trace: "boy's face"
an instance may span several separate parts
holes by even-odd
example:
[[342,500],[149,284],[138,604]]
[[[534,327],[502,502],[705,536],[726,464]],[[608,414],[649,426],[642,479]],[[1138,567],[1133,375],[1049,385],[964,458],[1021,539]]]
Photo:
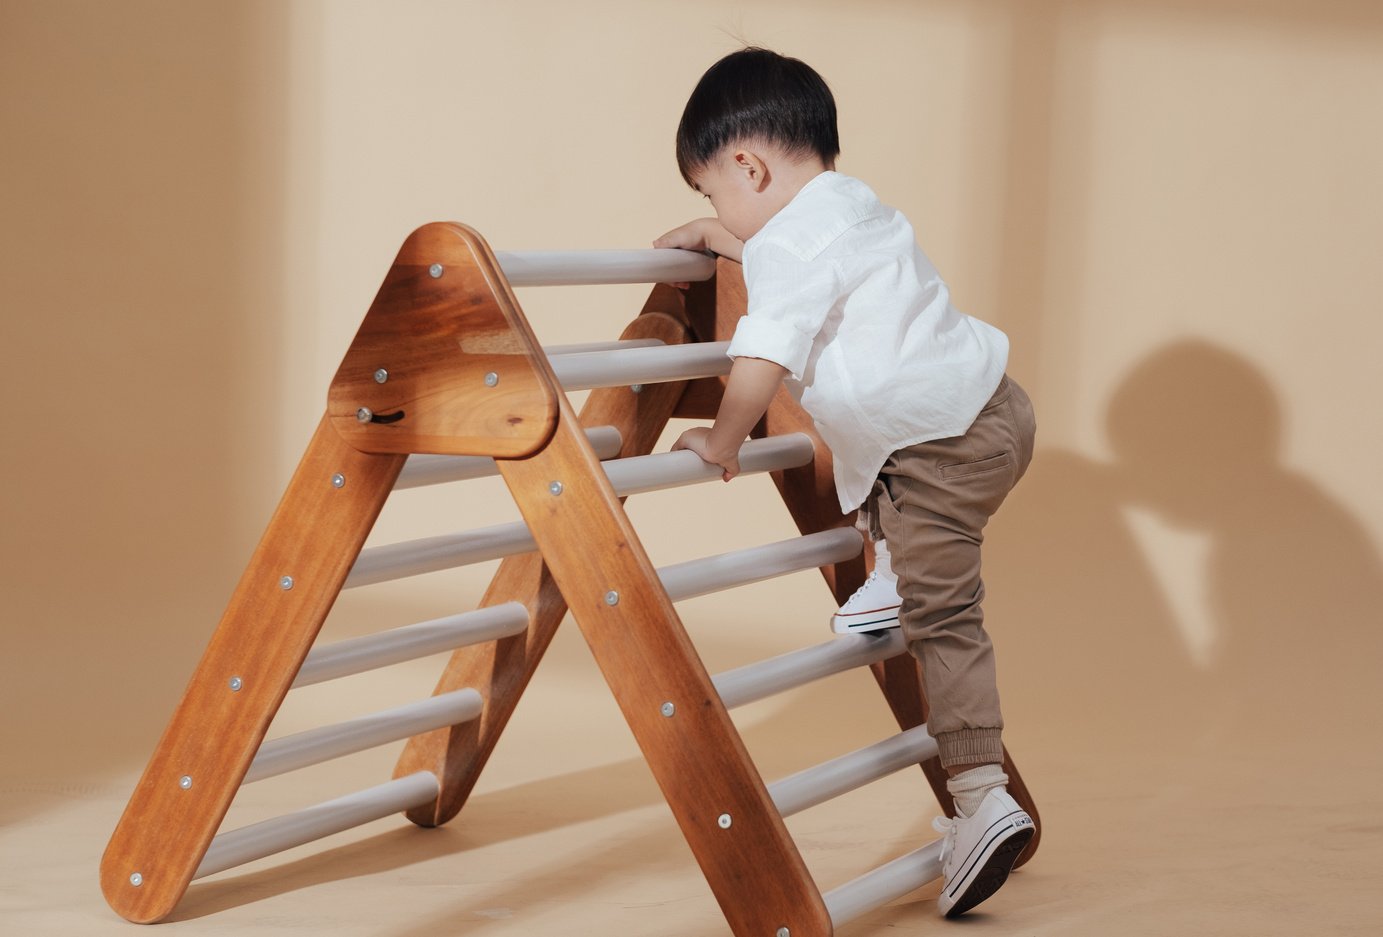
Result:
[[718,219],[728,232],[742,241],[747,241],[762,228],[781,206],[775,204],[766,189],[766,175],[763,163],[756,154],[740,149],[727,149],[700,171],[692,174],[694,188],[709,199]]

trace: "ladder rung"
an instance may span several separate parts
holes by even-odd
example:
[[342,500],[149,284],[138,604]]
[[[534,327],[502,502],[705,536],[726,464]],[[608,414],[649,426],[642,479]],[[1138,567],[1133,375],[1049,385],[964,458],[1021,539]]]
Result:
[[799,772],[770,784],[769,793],[781,815],[785,817],[817,805],[905,768],[918,764],[937,755],[937,747],[924,726],[918,726],[871,745]]
[[[715,480],[722,478],[722,468],[704,461],[694,453],[686,450],[617,459],[605,464],[606,474],[618,495],[625,496]],[[741,471],[745,474],[784,470],[808,464],[814,459],[814,447],[810,437],[800,432],[747,441],[741,447],[739,455]]]
[[551,358],[563,355],[601,351],[607,351],[638,347],[661,346],[667,344],[663,340],[655,338],[644,338],[574,343],[542,346],[542,351],[547,357]]
[[690,282],[710,279],[715,274],[715,259],[708,255],[679,249],[644,249],[638,250],[554,251],[500,251],[494,255],[511,286],[540,286]]
[[423,771],[292,813],[215,836],[193,878],[200,878],[376,820],[435,801],[441,790],[435,774]]
[[564,355],[551,360],[552,369],[564,390],[571,391],[616,386],[657,383],[717,376],[728,373],[733,362],[726,354],[729,342],[703,342],[669,346],[638,348]]
[[904,652],[905,646],[900,630],[895,628],[882,633],[846,635],[812,647],[805,648],[719,674],[713,680],[726,708],[734,708],[855,667],[876,663]]
[[838,928],[852,920],[916,889],[941,876],[941,841],[937,840],[902,856],[822,895],[834,928]]
[[458,533],[409,541],[362,550],[342,588],[353,588],[533,551],[537,545],[522,521]]
[[[463,532],[369,548],[361,552],[343,587],[352,588],[504,557],[535,550],[537,545],[522,521]],[[641,491],[719,479],[721,470],[704,462],[692,452],[679,451],[612,461],[604,464],[619,496]],[[790,467],[810,460],[799,461],[810,449],[810,440],[800,433],[781,437],[747,441],[741,448],[741,462],[747,472]],[[853,537],[855,553],[861,548],[860,535],[847,528],[826,532],[840,538]],[[811,565],[819,566],[840,560],[828,559]],[[769,572],[756,578],[782,574]]]
[[477,717],[483,709],[483,700],[476,690],[470,688],[450,692],[339,723],[302,732],[265,742],[254,759],[242,783],[249,783],[437,729],[466,722]]
[[859,554],[862,547],[861,534],[853,528],[835,528],[782,541],[672,565],[659,569],[659,575],[670,597],[681,600],[803,570],[817,568],[850,559]]
[[[394,486],[394,491],[497,475],[498,470],[494,458],[482,456],[453,456],[426,454],[414,454],[409,457]],[[604,460],[618,455],[623,441],[618,429],[612,426],[587,428],[586,434],[598,458]]]
[[522,633],[530,624],[528,611],[520,602],[508,602],[447,617],[412,624],[382,632],[339,641],[313,650],[308,655],[291,687],[298,688],[458,648],[465,645],[482,643]]

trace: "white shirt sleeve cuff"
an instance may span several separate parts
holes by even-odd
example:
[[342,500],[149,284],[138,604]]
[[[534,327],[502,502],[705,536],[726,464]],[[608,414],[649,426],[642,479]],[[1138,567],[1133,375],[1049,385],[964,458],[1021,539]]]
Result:
[[780,320],[747,315],[740,319],[727,352],[728,357],[751,357],[773,361],[789,371],[793,379],[800,380],[811,350],[813,338]]

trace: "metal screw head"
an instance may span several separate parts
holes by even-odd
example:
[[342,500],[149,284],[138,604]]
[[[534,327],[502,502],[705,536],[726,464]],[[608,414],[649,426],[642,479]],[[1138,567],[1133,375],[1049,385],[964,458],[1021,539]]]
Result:
[[237,676],[233,676],[229,681],[229,688],[234,692],[238,692],[243,686],[243,681],[241,677]]
[[356,417],[359,422],[364,423],[369,423],[373,418],[373,413],[369,408],[361,407],[356,412]]
[[661,714],[665,717],[670,717],[674,715],[675,711],[675,705],[670,701],[662,703],[660,710]]
[[191,776],[182,776],[179,781],[180,788],[184,790],[189,790],[192,786],[192,780]]
[[549,483],[548,489],[550,493],[555,496],[562,494],[564,489],[563,484],[559,481],[555,480]]
[[345,475],[338,473],[334,473],[331,478],[331,483],[334,488],[342,488],[345,483]]
[[294,585],[294,581],[292,577],[287,575],[285,575],[280,578],[279,584],[282,590],[287,591],[292,589]]
[[640,394],[643,388],[643,385],[639,384],[630,385],[631,393]]
[[784,926],[778,928],[776,932],[775,937],[790,937],[790,931],[788,927]]
[[444,269],[440,263],[433,263],[429,268],[429,273],[432,278],[440,278]]
[[137,887],[141,886],[143,882],[142,874],[138,872],[135,872],[130,875],[129,880],[131,885]]
[[497,385],[499,381],[499,375],[495,372],[487,372],[484,377],[484,382],[486,386],[493,387]]
[[618,604],[620,598],[618,592],[614,590],[611,590],[606,593],[604,598],[607,605],[614,606]]
[[386,383],[389,377],[389,372],[383,368],[379,368],[374,373],[374,379],[378,384],[382,384]]
[[721,814],[717,821],[720,828],[725,829],[731,828],[732,822],[732,817],[728,814]]

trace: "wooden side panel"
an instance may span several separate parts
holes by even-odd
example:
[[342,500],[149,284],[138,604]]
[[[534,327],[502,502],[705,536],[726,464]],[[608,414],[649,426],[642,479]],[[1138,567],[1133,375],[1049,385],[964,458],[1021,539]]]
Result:
[[[224,816],[274,716],[333,603],[404,462],[404,456],[365,454],[346,444],[324,417],[242,578],[109,843],[101,864],[100,885],[111,907],[132,922],[149,923],[165,918],[182,896]],[[331,481],[337,473],[344,478],[340,488]]]
[[[332,423],[345,440],[365,452],[469,454],[509,457],[528,455],[545,443],[555,424],[557,390],[547,371],[537,366],[538,346],[489,247],[474,230],[456,223],[432,223],[416,230],[404,243],[330,387],[328,409]],[[361,407],[371,412],[375,422],[360,422]]]
[[[833,932],[824,904],[648,558],[564,399],[557,431],[548,447],[526,460],[500,462],[501,471],[523,513],[732,930],[738,937],[764,937],[786,927],[794,937],[823,937]],[[550,481],[562,481],[564,493],[554,498],[547,489]]]
[[[568,609],[539,553],[505,558],[481,602],[482,607],[513,600],[527,605],[531,625],[525,633],[495,642],[461,648],[453,654],[434,692],[439,694],[470,687],[480,692],[485,705],[479,718],[458,726],[414,736],[407,744],[396,767],[395,778],[421,770],[432,770],[442,782],[437,802],[408,813],[409,820],[430,827],[450,821],[463,806]],[[582,411],[582,426],[612,425],[621,431],[621,458],[650,452],[681,394],[682,383],[646,385],[637,395],[625,386],[592,390]],[[653,292],[641,315],[624,330],[621,339],[657,338],[668,344],[682,344],[689,334],[680,319],[681,299],[674,290],[662,286]]]

